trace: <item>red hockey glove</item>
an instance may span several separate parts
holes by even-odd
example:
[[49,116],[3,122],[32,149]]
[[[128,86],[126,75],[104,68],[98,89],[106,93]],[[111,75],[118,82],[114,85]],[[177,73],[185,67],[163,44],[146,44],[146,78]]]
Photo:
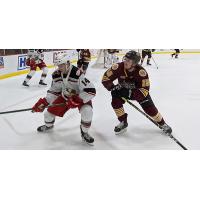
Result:
[[36,104],[32,107],[32,112],[43,112],[45,108],[45,106],[46,108],[49,104],[46,99],[47,98],[40,98]]
[[73,108],[71,109],[79,107],[83,102],[82,98],[81,100],[79,96],[75,95],[73,96],[69,98],[68,97],[67,104],[68,108]]

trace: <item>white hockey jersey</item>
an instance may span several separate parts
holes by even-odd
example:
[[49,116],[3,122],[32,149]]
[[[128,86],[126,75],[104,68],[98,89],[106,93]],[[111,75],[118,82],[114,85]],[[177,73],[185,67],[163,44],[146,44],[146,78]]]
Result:
[[43,62],[44,58],[44,54],[37,51],[38,50],[33,49],[29,49],[27,54],[27,58],[32,59],[34,59],[35,63],[38,64],[42,62]]
[[96,95],[96,91],[94,85],[82,74],[79,75],[78,71],[79,69],[71,64],[68,74],[62,74],[62,72],[58,70],[54,71],[52,75],[52,83],[51,88],[47,91],[47,95],[46,98],[48,102],[48,103],[52,103],[57,97],[57,96],[62,95],[67,101],[67,98],[71,96],[76,94],[77,95],[83,100],[83,103],[86,103],[90,101]]

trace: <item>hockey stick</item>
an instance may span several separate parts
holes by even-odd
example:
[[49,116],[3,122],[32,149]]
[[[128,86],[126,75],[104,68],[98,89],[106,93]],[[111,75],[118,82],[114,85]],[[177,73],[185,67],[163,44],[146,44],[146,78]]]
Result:
[[[19,112],[30,111],[32,110],[32,108],[28,108],[26,109],[14,110],[10,111],[0,112],[0,114],[6,114]],[[62,106],[66,104],[64,103],[60,103],[62,104],[53,104],[46,107],[46,108],[51,107],[58,106]]]
[[[158,127],[161,129],[163,128],[155,121],[149,116],[140,109],[127,99],[123,97],[122,98],[123,100],[128,103],[142,114],[146,117],[153,123]],[[185,150],[187,150],[187,148],[180,143],[172,134],[168,135],[172,140],[173,140],[181,147]]]
[[155,64],[158,70],[158,66],[153,57],[152,55],[152,59]]

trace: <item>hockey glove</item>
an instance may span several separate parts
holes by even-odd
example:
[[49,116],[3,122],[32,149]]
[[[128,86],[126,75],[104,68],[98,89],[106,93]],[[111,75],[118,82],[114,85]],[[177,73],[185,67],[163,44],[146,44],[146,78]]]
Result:
[[44,110],[49,104],[46,99],[47,98],[40,98],[36,104],[32,107],[32,112],[43,112]]
[[130,98],[132,93],[130,89],[124,88],[119,85],[117,85],[111,90],[111,94],[113,98],[119,98],[123,97],[129,99]]

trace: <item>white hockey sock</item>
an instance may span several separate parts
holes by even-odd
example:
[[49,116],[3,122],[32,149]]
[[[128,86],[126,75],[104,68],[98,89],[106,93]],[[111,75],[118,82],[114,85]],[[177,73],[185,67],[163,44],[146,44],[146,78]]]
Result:
[[43,73],[42,73],[40,81],[42,81],[42,83],[45,79],[47,75],[48,69],[49,68],[45,67],[41,70],[43,70]]
[[81,127],[83,132],[87,133],[89,130],[91,125],[93,113],[92,108],[90,105],[83,105],[80,110],[81,116]]
[[52,114],[47,111],[45,111],[44,116],[45,125],[48,127],[50,127],[54,125],[55,119],[55,115]]
[[27,75],[24,81],[27,83],[29,82],[29,81],[34,75],[36,71],[35,70],[31,70]]

